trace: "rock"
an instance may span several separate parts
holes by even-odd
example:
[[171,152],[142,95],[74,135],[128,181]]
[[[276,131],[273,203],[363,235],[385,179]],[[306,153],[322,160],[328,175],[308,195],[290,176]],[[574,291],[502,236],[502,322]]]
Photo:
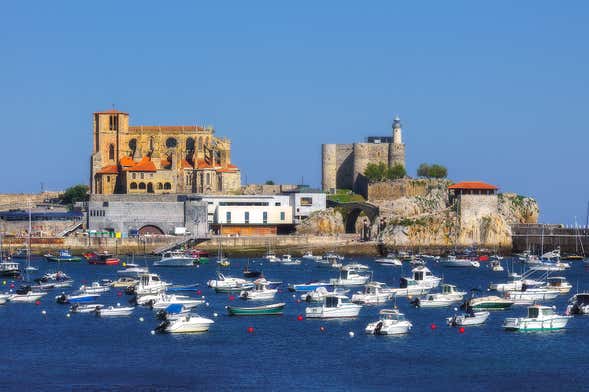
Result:
[[537,223],[539,216],[539,208],[535,199],[528,197],[526,197],[512,193],[503,193],[498,196],[498,206],[499,212],[506,220],[508,224],[527,223]]
[[324,236],[331,236],[345,233],[345,229],[342,214],[333,208],[327,208],[326,210],[313,212],[310,216],[299,225],[297,227],[297,234],[302,234]]

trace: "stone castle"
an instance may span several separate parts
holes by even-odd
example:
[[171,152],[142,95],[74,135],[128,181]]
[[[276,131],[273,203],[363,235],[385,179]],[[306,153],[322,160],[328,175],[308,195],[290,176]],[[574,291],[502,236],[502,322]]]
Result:
[[204,194],[227,193],[238,191],[241,185],[240,170],[231,163],[231,143],[228,139],[216,137],[214,129],[210,127],[188,126],[129,126],[129,114],[116,110],[93,113],[93,149],[90,168],[90,188],[92,194],[129,194],[200,193]]
[[400,119],[397,115],[393,122],[392,137],[368,137],[365,143],[341,144],[322,144],[322,189],[327,192],[332,192],[336,189],[347,189],[359,192],[361,179],[366,168],[369,163],[379,164],[383,163],[390,167],[396,164],[405,165],[405,146],[402,141],[402,131]]

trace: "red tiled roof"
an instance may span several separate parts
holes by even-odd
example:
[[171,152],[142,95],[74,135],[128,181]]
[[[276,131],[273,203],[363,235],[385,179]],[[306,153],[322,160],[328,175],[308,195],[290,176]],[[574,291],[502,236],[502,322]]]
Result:
[[119,162],[121,166],[126,167],[134,166],[136,163],[131,157],[127,156],[123,156],[120,160]]
[[111,109],[109,110],[96,112],[93,114],[121,114],[128,115],[128,113],[116,110],[117,109]]
[[213,168],[212,167],[210,164],[206,163],[206,161],[198,159],[196,167],[199,169]]
[[482,182],[459,182],[448,187],[448,189],[460,189],[481,190],[497,190],[498,188],[496,186]]
[[183,169],[186,168],[192,168],[193,166],[185,159],[184,158],[181,162],[181,166]]
[[143,157],[141,161],[135,165],[131,167],[128,168],[127,171],[136,172],[156,172],[157,170],[154,163],[147,157]]
[[166,159],[162,159],[161,161],[160,159],[160,165],[162,168],[166,168],[170,167],[172,163]]
[[103,167],[100,171],[97,172],[97,174],[118,174],[118,167],[115,165],[110,165],[112,166],[107,166]]

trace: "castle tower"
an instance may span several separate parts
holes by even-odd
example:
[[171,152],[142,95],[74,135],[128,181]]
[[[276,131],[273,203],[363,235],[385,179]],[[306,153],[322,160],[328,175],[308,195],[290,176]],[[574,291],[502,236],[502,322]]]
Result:
[[322,187],[323,191],[328,192],[333,189],[334,191],[337,187],[336,181],[337,177],[337,144],[322,144]]
[[401,122],[399,116],[395,116],[393,123],[393,143],[389,145],[389,166],[393,166],[399,164],[406,166],[405,161],[405,146],[402,141],[402,131]]

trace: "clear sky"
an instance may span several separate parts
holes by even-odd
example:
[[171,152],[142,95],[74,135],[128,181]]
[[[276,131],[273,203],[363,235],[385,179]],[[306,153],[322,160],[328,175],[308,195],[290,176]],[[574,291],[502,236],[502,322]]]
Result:
[[394,114],[402,116],[409,174],[413,174],[421,161],[446,165],[453,180],[482,180],[498,185],[502,190],[537,197],[544,222],[573,223],[574,216],[584,222],[589,191],[585,164],[589,139],[585,116],[589,99],[589,1],[504,1],[296,1],[202,1],[75,1],[3,2],[0,14],[0,128],[2,151],[0,155],[0,192],[38,192],[41,181],[52,190],[87,181],[91,146],[91,112],[113,107],[130,113],[132,125],[214,125],[218,134],[233,139],[233,160],[242,170],[242,179],[254,184],[272,178],[275,182],[321,184],[320,144],[358,142],[368,135],[389,135]]

